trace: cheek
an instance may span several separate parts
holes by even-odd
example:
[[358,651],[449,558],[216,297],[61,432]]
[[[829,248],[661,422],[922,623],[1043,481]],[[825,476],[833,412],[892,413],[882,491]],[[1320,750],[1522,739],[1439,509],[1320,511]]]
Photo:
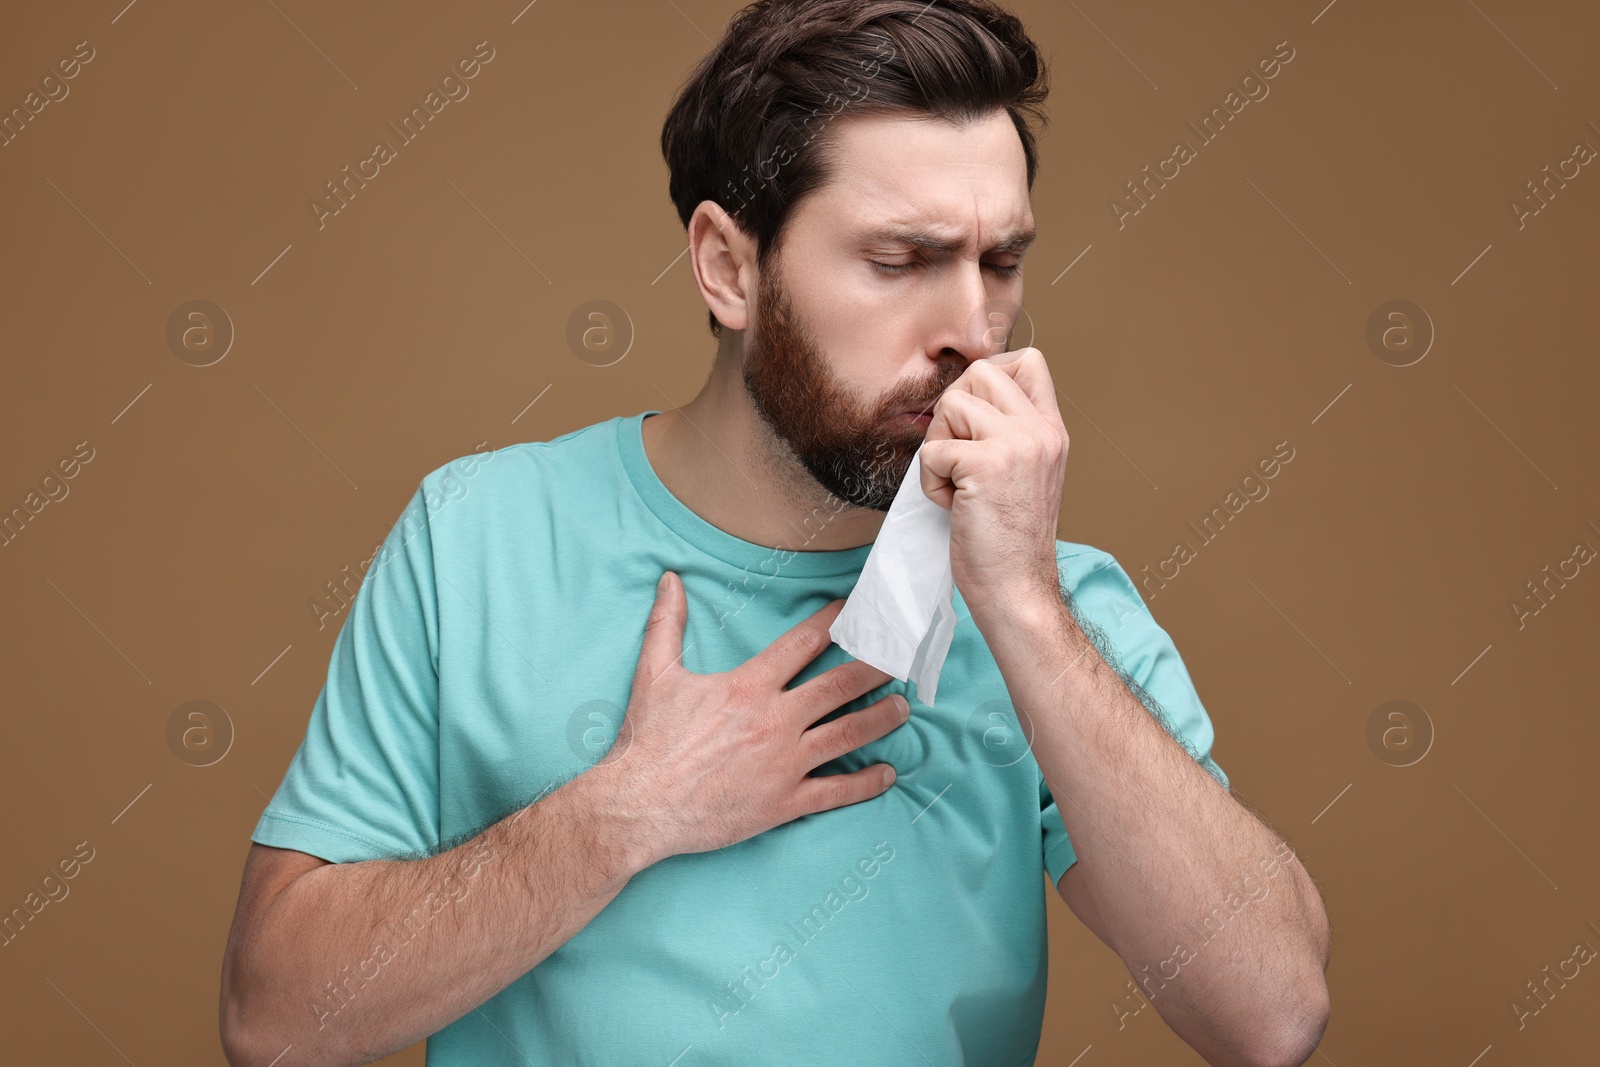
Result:
[[822,361],[842,387],[859,392],[862,404],[877,404],[887,392],[907,381],[928,377],[930,368],[922,348],[918,347],[917,313],[907,293],[857,275],[850,263],[830,260],[827,268],[787,276],[787,294],[798,322],[804,326]]
[[840,346],[850,350],[872,333],[884,310],[874,303],[865,287],[850,280],[850,269],[835,267],[807,288],[804,294],[791,290],[791,299],[800,317],[814,335],[818,344],[826,350]]
[[866,313],[854,314],[836,305],[815,321],[808,320],[809,332],[817,350],[816,354],[842,388],[859,393],[862,402],[871,403],[896,384],[905,373],[909,360],[904,356],[905,342],[882,318]]

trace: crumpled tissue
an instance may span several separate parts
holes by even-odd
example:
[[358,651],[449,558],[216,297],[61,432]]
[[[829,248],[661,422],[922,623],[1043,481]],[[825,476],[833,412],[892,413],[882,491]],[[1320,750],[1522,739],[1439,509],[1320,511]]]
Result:
[[869,553],[856,584],[829,630],[832,640],[852,656],[904,681],[915,682],[919,701],[931,707],[935,702],[938,680],[952,640],[956,622],[950,557],[951,513],[927,497],[921,487],[921,450],[919,446]]

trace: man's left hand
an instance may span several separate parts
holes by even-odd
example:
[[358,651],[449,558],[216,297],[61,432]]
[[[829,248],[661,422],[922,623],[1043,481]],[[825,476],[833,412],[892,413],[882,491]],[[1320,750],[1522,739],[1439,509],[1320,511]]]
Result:
[[1042,353],[1032,347],[975,360],[936,402],[921,452],[921,485],[925,495],[951,512],[951,561],[953,581],[973,612],[975,621],[998,612],[1060,598],[1055,543],[1069,439],[1056,402],[1055,389]]

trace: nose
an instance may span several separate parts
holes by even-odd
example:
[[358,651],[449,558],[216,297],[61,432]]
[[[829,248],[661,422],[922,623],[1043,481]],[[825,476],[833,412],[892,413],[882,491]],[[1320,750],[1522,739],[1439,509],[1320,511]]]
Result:
[[937,324],[937,334],[930,339],[929,350],[944,358],[957,356],[967,363],[1006,351],[1010,334],[1016,321],[1019,307],[1016,302],[991,294],[979,262],[961,260],[947,262],[941,269],[941,284],[934,286],[930,298],[938,306],[930,313]]

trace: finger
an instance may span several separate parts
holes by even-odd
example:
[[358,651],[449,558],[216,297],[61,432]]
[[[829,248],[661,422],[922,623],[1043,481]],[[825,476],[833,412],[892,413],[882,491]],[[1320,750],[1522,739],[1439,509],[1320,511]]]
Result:
[[[968,388],[961,388],[964,378],[953,384],[940,398],[933,411],[924,441],[935,441],[948,438],[975,440],[1000,436],[1010,431],[1006,415],[987,399],[971,391],[972,382],[968,381]],[[1035,414],[1030,407],[1028,413]]]
[[1007,415],[1036,417],[1041,413],[1033,400],[1010,372],[1021,361],[1014,358],[1011,362],[997,363],[991,359],[975,360],[958,381],[965,383],[966,391],[989,402],[995,409]]
[[754,674],[769,688],[782,688],[809,663],[828,647],[832,640],[829,628],[845,604],[842,598],[832,601],[787,631],[737,669]]
[[985,359],[985,363],[1005,372],[1015,383],[1039,412],[1060,418],[1057,391],[1044,356],[1038,349],[1030,347],[1018,350],[1015,354],[1007,353]]
[[853,772],[838,774],[806,777],[797,788],[794,799],[794,817],[821,812],[871,799],[882,794],[892,785],[895,777],[894,770],[889,764],[879,763]]
[[807,730],[801,737],[801,751],[805,767],[809,770],[857,749],[888,734],[909,720],[909,706],[903,694],[892,694],[868,706]]
[[651,684],[681,659],[683,638],[686,622],[686,597],[679,576],[669,571],[664,573],[658,585],[654,604],[646,622],[644,637],[635,677],[635,685]]
[[825,715],[889,681],[893,676],[876,667],[858,660],[851,660],[821,673],[789,691],[789,704],[802,728],[809,725]]
[[957,485],[965,479],[967,469],[975,459],[973,452],[984,447],[982,442],[949,438],[936,441],[925,441],[920,450],[920,482],[924,494],[947,511],[952,506]]

